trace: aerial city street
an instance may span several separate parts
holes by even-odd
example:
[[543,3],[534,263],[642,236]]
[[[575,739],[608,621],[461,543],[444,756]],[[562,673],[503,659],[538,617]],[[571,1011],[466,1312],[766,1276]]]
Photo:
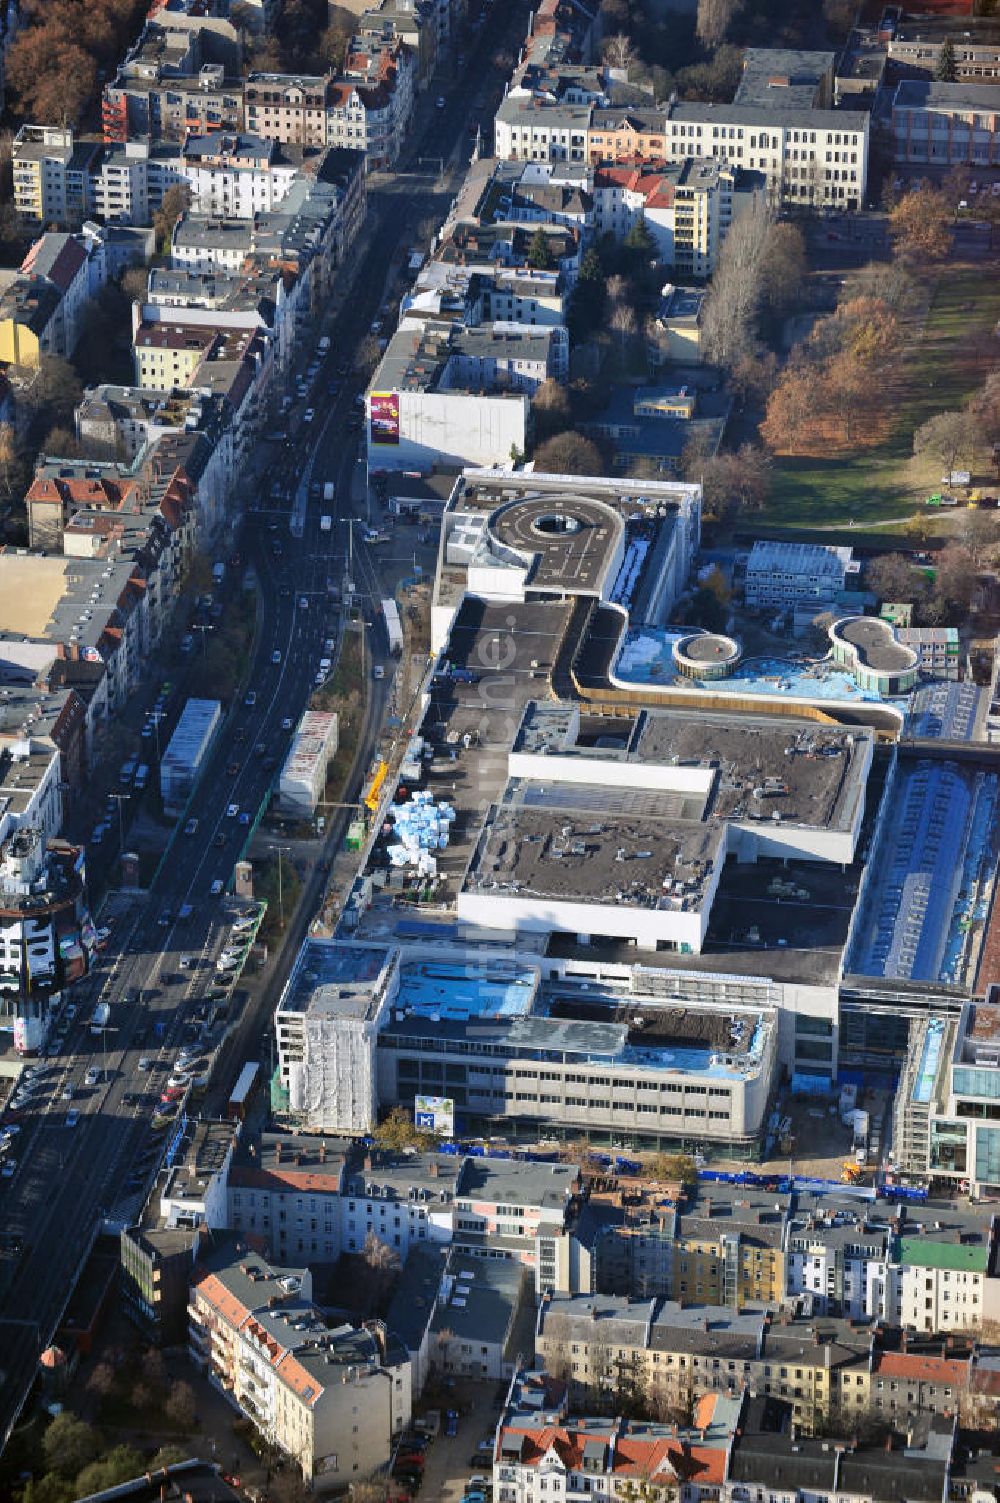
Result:
[[579,1494],[692,1503],[1000,1503],[1000,554],[1000,22],[980,0],[690,0],[0,0],[0,1134],[0,1500],[58,1503],[87,1499],[523,1503]]

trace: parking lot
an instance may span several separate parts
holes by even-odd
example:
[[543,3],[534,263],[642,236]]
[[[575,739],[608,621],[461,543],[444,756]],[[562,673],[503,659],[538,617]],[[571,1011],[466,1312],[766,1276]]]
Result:
[[[470,1477],[478,1472],[492,1481],[492,1466],[484,1462],[472,1464],[479,1441],[494,1433],[500,1407],[499,1386],[495,1381],[476,1381],[463,1379],[452,1396],[442,1401],[442,1430],[429,1448],[420,1495],[421,1503],[460,1503]],[[444,1411],[450,1405],[468,1407],[469,1413],[460,1414],[457,1434],[449,1439],[444,1432]]]

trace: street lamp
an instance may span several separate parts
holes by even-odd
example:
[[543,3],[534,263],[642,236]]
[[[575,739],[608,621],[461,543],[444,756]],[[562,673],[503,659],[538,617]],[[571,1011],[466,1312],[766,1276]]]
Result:
[[116,802],[118,810],[119,834],[119,847],[120,853],[124,851],[124,826],[122,808],[123,803],[127,804],[129,795],[124,793],[112,793],[108,796]]
[[149,718],[153,724],[154,728],[157,762],[159,763],[161,755],[160,749],[159,726],[161,720],[165,718],[166,711],[153,711],[149,713]]
[[282,931],[284,928],[283,892],[282,873],[282,860],[283,852],[289,848],[279,845],[272,845],[268,848],[273,852],[277,852],[278,858],[277,872],[278,880],[279,920]]

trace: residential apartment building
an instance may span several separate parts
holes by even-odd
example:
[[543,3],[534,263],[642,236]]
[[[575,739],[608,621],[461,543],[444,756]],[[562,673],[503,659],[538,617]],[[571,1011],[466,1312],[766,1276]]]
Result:
[[354,38],[348,51],[343,74],[332,84],[328,98],[326,126],[328,144],[364,151],[368,171],[391,169],[397,161],[411,121],[416,84],[416,66],[413,55],[400,40],[364,35]]
[[337,1491],[388,1464],[395,1439],[411,1419],[410,1362],[381,1331],[341,1325],[329,1328],[311,1302],[311,1277],[307,1268],[273,1267],[257,1254],[226,1247],[208,1255],[195,1271],[189,1308],[188,1345],[190,1358],[250,1420],[262,1435],[301,1469],[304,1480],[318,1492]]
[[708,156],[763,175],[771,202],[806,207],[846,210],[861,208],[866,200],[869,118],[868,113],[739,104],[738,98],[732,105],[676,102],[667,107],[664,154],[669,161]]
[[94,163],[89,178],[89,204],[95,214],[110,222],[141,225],[150,223],[168,188],[187,180],[181,146],[167,142],[152,143],[131,139],[123,144],[105,147]]
[[[588,159],[588,139],[594,107],[588,103],[557,103],[540,100],[531,95],[510,91],[500,104],[494,119],[494,151],[499,158],[518,161],[585,163]],[[661,136],[660,154],[664,150]]]
[[49,227],[56,226],[75,231],[86,217],[90,206],[89,175],[101,152],[99,141],[84,139],[76,140],[71,129],[25,123],[17,130],[12,147],[12,165],[15,208],[20,219],[28,226]]
[[287,75],[252,71],[247,78],[243,90],[243,128],[257,138],[314,147],[324,146],[328,143],[327,112],[332,75]]
[[997,162],[1000,143],[1000,103],[995,86],[987,84],[905,80],[897,85],[892,102],[892,135],[894,160],[899,164],[954,166],[985,168]]
[[100,287],[101,261],[92,266],[91,249],[83,237],[51,232],[37,240],[26,254],[19,273],[0,294],[0,361],[26,371],[36,369],[43,354],[68,358],[75,350],[80,336],[82,314],[91,294]]
[[746,1400],[717,1394],[706,1395],[695,1404],[692,1427],[595,1416],[568,1417],[556,1398],[558,1385],[553,1384],[552,1403],[543,1402],[550,1395],[532,1391],[545,1380],[545,1375],[525,1375],[516,1385],[500,1419],[493,1468],[493,1491],[498,1503],[532,1503],[538,1496],[615,1498],[676,1495],[688,1503],[719,1499],[726,1476],[728,1457]]
[[846,1321],[770,1316],[761,1307],[736,1311],[728,1307],[680,1304],[658,1299],[639,1301],[596,1295],[554,1295],[542,1299],[536,1331],[536,1355],[549,1373],[568,1382],[571,1404],[594,1403],[606,1395],[656,1395],[661,1402],[682,1405],[701,1393],[720,1393],[736,1397],[745,1386],[788,1403],[796,1423],[808,1431],[838,1411],[841,1389],[855,1372],[869,1368],[873,1334]]
[[671,167],[653,163],[646,166],[606,164],[595,167],[593,197],[595,234],[610,233],[622,240],[641,219],[652,238],[659,261],[680,275],[707,278],[714,271],[720,248],[735,216],[752,203],[756,194],[763,194],[763,181],[716,162],[689,160]]
[[642,164],[664,162],[666,152],[665,115],[663,109],[621,109],[594,107],[588,129],[586,145],[586,159],[595,167],[603,163],[616,162]]
[[301,156],[294,160],[287,154],[292,148],[281,148],[278,143],[247,134],[216,132],[205,135],[188,136],[181,149],[184,177],[191,189],[191,207],[194,212],[231,218],[252,220],[256,214],[273,210],[288,193],[302,165]]
[[195,373],[219,337],[211,325],[170,323],[158,320],[154,323],[141,323],[134,333],[133,348],[137,386],[158,391],[192,387]]
[[334,1262],[344,1253],[361,1253],[370,1234],[403,1260],[416,1243],[449,1243],[453,1236],[455,1213],[455,1192],[464,1161],[433,1154],[417,1155],[410,1158],[374,1153],[360,1159],[342,1142],[325,1143],[278,1134],[266,1134],[235,1162],[229,1178],[229,1225],[249,1237],[261,1239],[275,1258],[297,1257],[310,1262]]
[[187,1128],[172,1165],[161,1171],[153,1192],[133,1224],[121,1232],[121,1282],[124,1311],[146,1338],[158,1346],[180,1344],[186,1339],[190,1285],[195,1259],[202,1242],[213,1246],[212,1233],[226,1227],[226,1180],[237,1136],[234,1124],[202,1121]]
[[896,1324],[921,1333],[961,1332],[972,1333],[1000,1315],[1000,1279],[997,1275],[997,1223],[971,1224],[952,1215],[943,1215],[932,1230],[925,1228],[900,1237],[896,1251],[899,1267],[895,1277],[896,1301],[894,1315]]
[[877,1224],[844,1217],[838,1210],[831,1218],[818,1206],[815,1211],[799,1211],[789,1227],[787,1239],[785,1293],[809,1298],[818,1314],[840,1315],[858,1320],[889,1317],[891,1300],[890,1270],[892,1235],[888,1222]]
[[242,123],[241,47],[234,34],[228,37],[210,26],[183,28],[163,23],[167,19],[161,11],[160,19],[149,21],[119,67],[115,79],[104,87],[102,98],[102,128],[106,143],[123,143],[132,138],[183,141],[187,133],[239,129]]

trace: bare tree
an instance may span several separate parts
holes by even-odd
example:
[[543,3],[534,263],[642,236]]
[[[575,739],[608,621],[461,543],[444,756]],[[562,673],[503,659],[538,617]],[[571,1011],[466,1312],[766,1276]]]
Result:
[[623,355],[628,340],[636,331],[636,319],[634,310],[628,303],[620,302],[612,307],[609,320],[610,327],[618,335],[621,351]]
[[907,555],[900,553],[889,553],[875,558],[867,566],[865,576],[867,586],[882,601],[911,602],[923,593],[923,576],[914,570],[912,561]]
[[731,228],[723,245],[706,303],[703,336],[708,360],[729,370],[751,351],[755,343],[755,329],[763,292],[764,267],[769,233],[773,220],[772,211],[758,201],[737,219]]
[[696,26],[696,32],[698,39],[706,48],[713,49],[723,41],[733,21],[742,7],[742,0],[698,0]]
[[369,1229],[362,1250],[362,1257],[369,1268],[377,1272],[394,1272],[400,1268],[399,1253],[379,1238],[373,1230]]
[[918,428],[913,435],[913,451],[915,455],[927,455],[940,460],[947,477],[951,475],[959,458],[971,460],[975,448],[976,434],[976,425],[969,412],[963,409],[938,412]]
[[627,73],[635,57],[635,51],[631,40],[625,32],[619,32],[607,38],[602,47],[604,61],[608,67]]
[[0,484],[9,498],[12,490],[11,477],[17,454],[16,433],[12,424],[0,424]]

